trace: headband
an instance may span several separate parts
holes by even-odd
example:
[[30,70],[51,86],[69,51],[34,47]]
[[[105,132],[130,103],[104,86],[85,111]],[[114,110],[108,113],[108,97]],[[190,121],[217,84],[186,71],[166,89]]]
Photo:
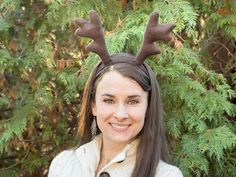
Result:
[[90,51],[99,55],[101,59],[102,63],[100,69],[101,71],[105,67],[117,63],[127,63],[134,64],[142,68],[144,62],[146,58],[153,55],[160,54],[160,50],[154,43],[157,41],[163,41],[168,42],[171,38],[170,34],[175,26],[174,24],[158,24],[159,14],[154,11],[151,15],[144,34],[144,38],[141,47],[136,56],[134,61],[126,61],[122,59],[112,60],[107,49],[102,27],[99,17],[96,11],[93,10],[89,12],[90,21],[83,19],[78,18],[74,22],[80,27],[75,32],[76,35],[82,37],[86,37],[90,38],[94,41],[86,47]]

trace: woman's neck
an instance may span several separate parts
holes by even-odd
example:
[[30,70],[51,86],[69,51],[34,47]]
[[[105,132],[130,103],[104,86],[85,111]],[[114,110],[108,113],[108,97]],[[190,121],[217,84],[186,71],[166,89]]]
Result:
[[100,158],[102,158],[107,162],[105,163],[109,163],[116,155],[122,151],[127,144],[115,143],[107,142],[103,140],[101,150]]
[[125,144],[117,143],[113,143],[104,141],[104,140],[103,138],[101,147],[100,152],[100,158],[99,163],[97,167],[96,174],[97,175],[99,171],[113,159],[116,155],[122,151],[127,144],[123,143]]

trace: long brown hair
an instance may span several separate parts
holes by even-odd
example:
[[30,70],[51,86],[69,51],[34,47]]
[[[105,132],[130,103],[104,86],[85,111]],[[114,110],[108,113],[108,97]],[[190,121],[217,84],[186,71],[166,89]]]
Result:
[[[168,156],[166,143],[165,138],[163,120],[161,99],[159,87],[155,74],[152,70],[148,65],[144,63],[141,68],[135,65],[135,57],[131,55],[127,54],[116,54],[111,56],[112,61],[122,61],[120,62],[116,62],[109,66],[101,67],[102,63],[98,63],[93,70],[86,84],[83,95],[81,110],[78,128],[78,133],[80,140],[80,146],[90,141],[92,137],[90,130],[91,125],[93,120],[93,116],[91,108],[91,103],[95,96],[96,87],[103,75],[111,70],[111,68],[124,76],[132,79],[136,81],[143,89],[149,93],[148,107],[147,107],[144,126],[138,136],[139,140],[139,144],[137,150],[136,160],[134,169],[131,177],[155,177],[157,167],[160,160],[167,161]],[[97,133],[101,132],[99,129]],[[122,62],[127,61],[129,62]]]

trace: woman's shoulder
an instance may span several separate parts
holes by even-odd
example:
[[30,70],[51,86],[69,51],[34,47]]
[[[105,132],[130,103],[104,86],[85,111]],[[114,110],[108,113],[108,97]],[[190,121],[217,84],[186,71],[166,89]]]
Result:
[[53,159],[49,168],[49,172],[48,177],[51,177],[62,176],[61,172],[65,173],[66,171],[70,171],[71,167],[72,169],[74,165],[78,165],[78,159],[76,155],[75,150],[71,149],[72,150],[67,150],[63,151],[60,153]]
[[72,150],[65,150],[61,152],[55,157],[54,158],[52,161],[52,165],[54,163],[64,163],[69,160],[73,159],[75,156],[75,150],[71,149]]
[[178,167],[174,166],[162,161],[160,161],[158,165],[156,177],[183,177],[182,173]]

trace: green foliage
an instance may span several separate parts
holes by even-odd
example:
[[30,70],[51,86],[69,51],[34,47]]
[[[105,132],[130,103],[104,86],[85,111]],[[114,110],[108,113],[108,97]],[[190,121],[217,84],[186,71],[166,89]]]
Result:
[[175,1],[157,1],[157,2],[154,7],[154,10],[160,13],[160,16],[162,20],[161,22],[164,23],[171,22],[175,24],[176,24],[176,26],[175,31],[178,32],[184,31],[189,37],[192,36],[197,36],[195,28],[197,23],[197,13],[191,5],[190,2],[183,0],[177,0]]
[[118,53],[128,51],[126,52],[132,53],[136,52],[140,46],[136,44],[141,44],[143,32],[145,28],[145,24],[147,23],[148,18],[148,14],[144,14],[140,11],[135,12],[131,14],[128,14],[124,19],[124,25],[120,28],[118,28],[114,35],[110,36],[111,37],[107,39],[108,47],[110,53]]
[[1,11],[0,24],[0,157],[0,176],[46,176],[48,167],[52,158],[64,149],[74,146],[77,142],[75,138],[82,93],[86,81],[92,69],[98,61],[98,56],[89,53],[84,49],[90,40],[75,38],[74,33],[76,28],[72,21],[77,17],[88,18],[88,10],[96,9],[100,15],[105,31],[106,42],[110,53],[128,52],[135,55],[139,50],[149,15],[153,11],[159,11],[161,23],[172,22],[176,24],[172,42],[168,44],[159,44],[162,51],[161,55],[152,57],[147,61],[157,75],[160,84],[165,114],[166,125],[172,160],[182,171],[185,177],[196,176],[223,176],[232,177],[236,175],[234,170],[236,163],[236,132],[235,121],[236,107],[232,101],[235,97],[235,68],[229,69],[235,62],[235,51],[228,49],[229,64],[224,65],[228,72],[217,73],[211,65],[217,57],[209,46],[227,40],[232,41],[236,38],[235,23],[235,4],[234,0],[225,1],[169,0],[146,1],[142,0],[125,2],[113,0],[109,1],[73,1],[55,0],[33,1],[15,1],[3,0],[0,6]]
[[0,72],[2,75],[5,70],[11,71],[12,70],[15,63],[14,58],[11,57],[9,53],[6,49],[0,49],[1,60],[0,61]]
[[198,146],[201,152],[203,153],[207,153],[209,156],[210,157],[215,156],[218,161],[223,157],[224,151],[224,150],[229,148],[235,146],[236,142],[236,137],[234,133],[227,127],[226,126],[222,126],[222,127],[211,129],[209,129],[200,136],[199,137],[199,141]]
[[202,153],[199,152],[198,146],[198,142],[196,141],[197,137],[195,136],[188,135],[184,135],[181,142],[183,149],[183,153],[181,158],[180,156],[182,163],[181,162],[180,167],[183,171],[183,174],[186,176],[192,176],[189,170],[190,168],[195,177],[196,176],[201,176],[201,172],[203,172],[206,174],[210,173],[209,172],[209,163]]

